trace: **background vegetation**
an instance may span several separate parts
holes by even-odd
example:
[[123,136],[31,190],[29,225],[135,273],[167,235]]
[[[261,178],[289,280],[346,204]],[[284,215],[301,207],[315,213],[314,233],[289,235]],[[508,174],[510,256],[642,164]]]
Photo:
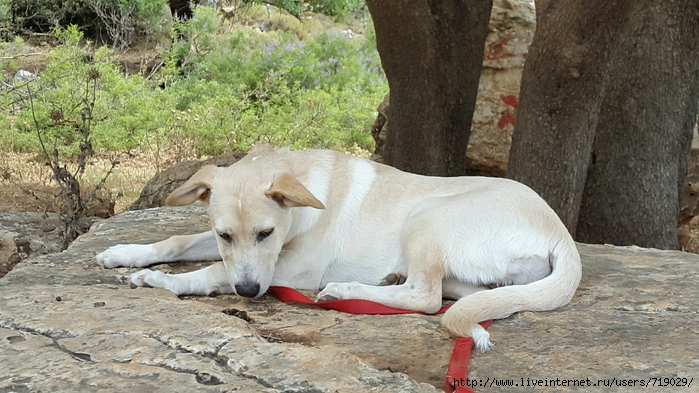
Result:
[[[4,109],[0,114],[0,146],[16,151],[30,151],[39,147],[33,117],[37,117],[39,127],[64,154],[77,153],[75,129],[77,103],[81,100],[80,83],[92,68],[99,72],[92,143],[97,150],[122,151],[168,149],[174,144],[193,146],[197,155],[211,155],[234,149],[246,149],[256,143],[266,142],[300,148],[368,149],[372,141],[367,131],[373,119],[373,111],[387,89],[371,29],[366,36],[354,37],[341,31],[311,33],[295,31],[290,27],[261,33],[255,29],[223,23],[220,14],[212,8],[198,7],[192,20],[174,25],[172,32],[175,41],[170,48],[160,51],[164,62],[133,76],[120,70],[117,54],[103,45],[96,49],[75,26],[53,29],[60,44],[46,56],[46,68],[39,76],[12,80],[18,68],[8,59],[2,65],[6,72],[4,88],[0,95],[0,104]],[[11,53],[23,44],[17,37],[13,42],[0,45],[0,50]],[[30,90],[35,100],[33,114],[28,101]]]

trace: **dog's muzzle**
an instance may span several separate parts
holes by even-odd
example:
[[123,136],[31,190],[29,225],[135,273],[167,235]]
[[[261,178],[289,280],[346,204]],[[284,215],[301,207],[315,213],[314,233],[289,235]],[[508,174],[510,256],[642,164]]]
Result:
[[248,297],[253,297],[257,296],[260,290],[260,286],[259,283],[239,283],[235,285],[235,289],[237,294],[241,296]]

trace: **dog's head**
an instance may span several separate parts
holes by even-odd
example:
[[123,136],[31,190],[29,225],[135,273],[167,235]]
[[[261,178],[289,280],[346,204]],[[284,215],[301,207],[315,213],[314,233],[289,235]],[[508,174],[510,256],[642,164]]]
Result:
[[283,246],[290,239],[294,218],[292,209],[325,209],[324,205],[290,172],[279,172],[277,164],[250,154],[246,158],[228,168],[204,166],[166,199],[166,204],[172,206],[188,205],[200,200],[208,205],[208,213],[230,284],[240,296],[259,297],[266,292],[271,283],[276,263]]

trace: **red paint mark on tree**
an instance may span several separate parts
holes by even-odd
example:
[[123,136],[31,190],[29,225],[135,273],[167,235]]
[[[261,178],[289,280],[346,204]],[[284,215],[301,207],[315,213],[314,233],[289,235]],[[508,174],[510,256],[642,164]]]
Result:
[[516,119],[514,115],[506,114],[502,116],[498,122],[498,125],[497,125],[499,129],[503,129],[510,123],[513,127],[515,124]]
[[509,95],[505,96],[506,95],[500,95],[500,99],[507,105],[516,109],[518,105],[518,99],[517,97],[513,95]]
[[516,53],[509,51],[505,47],[509,41],[507,38],[504,38],[493,44],[489,44],[486,48],[484,55],[484,60],[487,61],[499,60],[503,59],[519,57],[524,57],[526,53]]
[[510,123],[514,128],[516,120],[515,114],[518,103],[518,98],[513,95],[500,95],[501,101],[507,105],[505,113],[499,120],[497,125],[499,129],[504,129]]
[[505,45],[507,44],[508,40],[507,38],[504,38],[500,40],[494,47],[495,50],[500,49]]
[[519,57],[523,57],[526,55],[524,54],[513,53],[509,53],[505,52],[507,53],[486,53],[484,56],[484,60],[488,61],[493,60],[499,60],[509,58]]

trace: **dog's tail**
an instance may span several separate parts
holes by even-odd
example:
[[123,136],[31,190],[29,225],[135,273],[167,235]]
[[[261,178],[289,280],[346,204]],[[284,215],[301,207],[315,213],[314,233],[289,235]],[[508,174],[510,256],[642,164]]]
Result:
[[549,261],[553,270],[550,275],[540,280],[524,285],[515,285],[499,287],[494,289],[477,292],[460,299],[446,312],[442,320],[442,325],[453,335],[461,337],[472,337],[475,347],[482,352],[489,350],[493,345],[489,339],[489,333],[477,323],[482,321],[505,318],[518,311],[543,311],[552,310],[565,305],[571,300],[580,282],[582,271],[580,257],[572,238],[567,236],[553,247],[549,254]]

